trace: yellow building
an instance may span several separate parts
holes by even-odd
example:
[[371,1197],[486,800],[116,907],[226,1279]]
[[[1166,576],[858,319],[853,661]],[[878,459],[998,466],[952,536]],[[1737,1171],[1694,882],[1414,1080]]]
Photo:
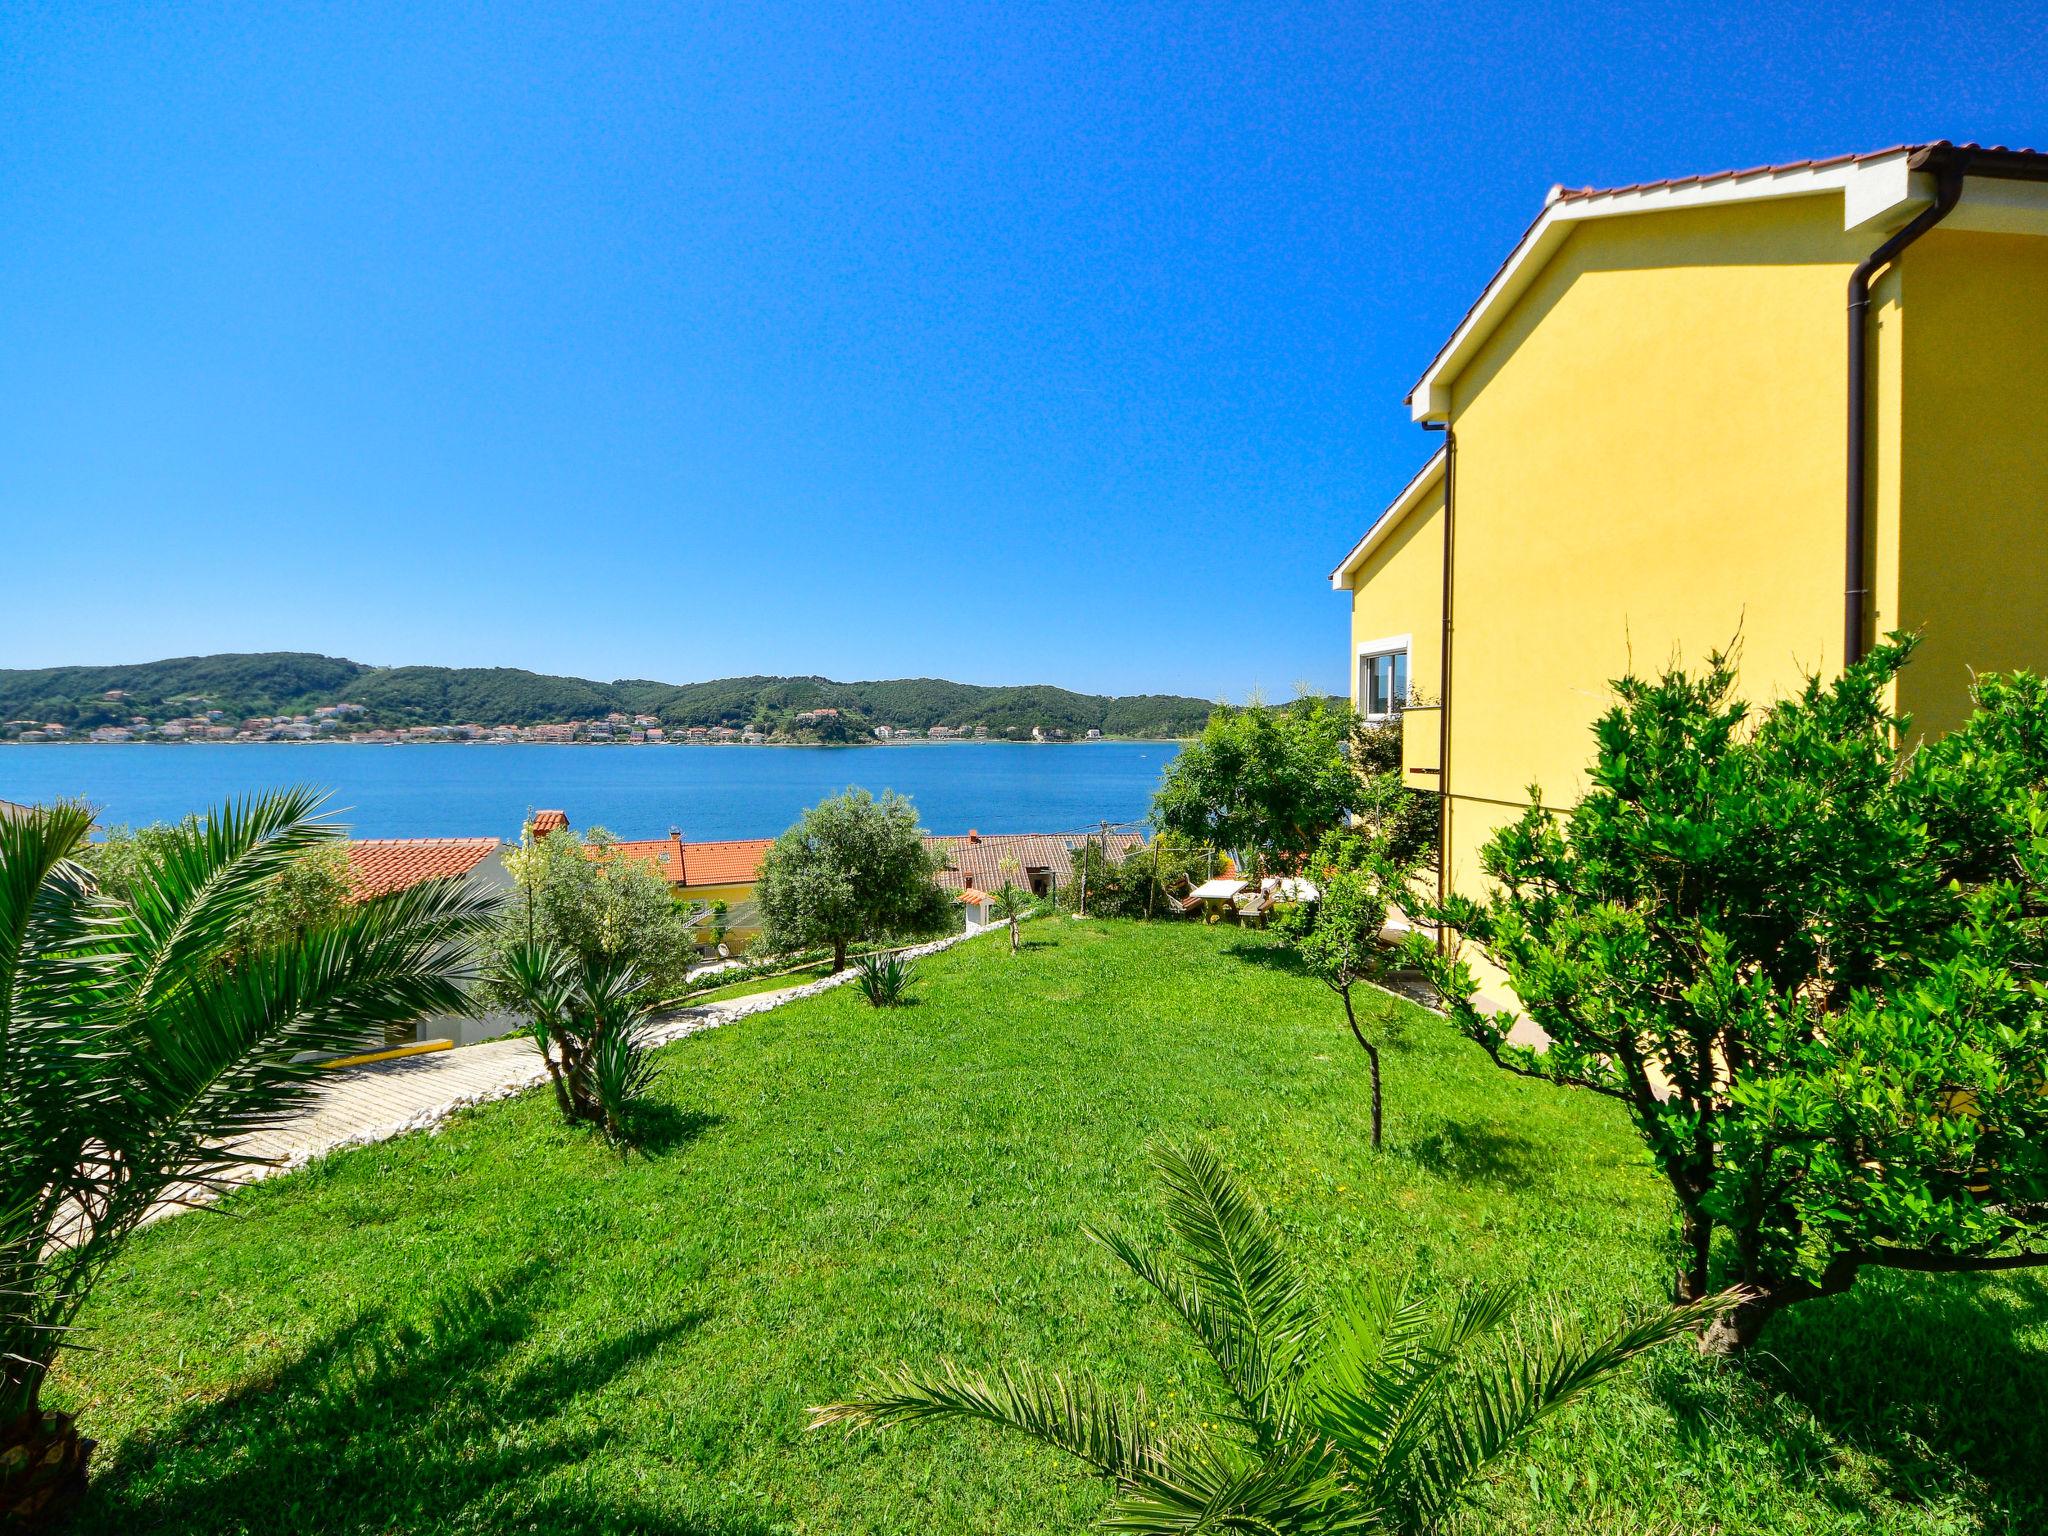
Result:
[[1950,728],[1967,713],[1971,670],[2048,669],[2048,155],[1943,143],[1613,189],[1557,190],[1422,376],[1409,400],[1415,420],[1444,433],[1443,445],[1333,573],[1333,586],[1350,593],[1353,699],[1367,713],[1389,713],[1409,694],[1431,705],[1403,715],[1408,782],[1445,792],[1445,883],[1472,890],[1482,843],[1539,788],[1546,803],[1571,804],[1584,791],[1592,720],[1608,705],[1611,678],[1701,660],[1740,637],[1740,690],[1753,701],[1773,698],[1895,628],[1925,637],[1896,700],[1922,731]]
[[[750,946],[760,935],[761,921],[753,892],[772,839],[683,842],[678,828],[671,827],[666,838],[611,841],[601,855],[645,868],[666,882],[673,898],[697,919],[694,930],[707,950],[714,942],[711,923],[713,905],[724,905],[724,948],[734,955]],[[566,813],[555,808],[534,813],[528,827],[536,837],[570,827]]]

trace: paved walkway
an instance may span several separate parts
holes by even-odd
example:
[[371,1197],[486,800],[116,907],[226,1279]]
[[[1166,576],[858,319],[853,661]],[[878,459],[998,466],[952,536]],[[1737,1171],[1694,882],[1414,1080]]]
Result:
[[[278,1129],[243,1138],[235,1147],[249,1157],[240,1182],[248,1183],[289,1171],[342,1148],[375,1143],[432,1126],[463,1109],[519,1094],[547,1082],[545,1067],[531,1038],[520,1036],[392,1061],[336,1070],[322,1079],[309,1104]],[[850,969],[814,982],[675,1011],[659,1017],[653,1032],[654,1043],[665,1044],[851,982],[858,973]],[[204,1194],[187,1189],[151,1213],[152,1222],[204,1202]],[[913,957],[942,950],[975,935],[961,934],[903,951]]]

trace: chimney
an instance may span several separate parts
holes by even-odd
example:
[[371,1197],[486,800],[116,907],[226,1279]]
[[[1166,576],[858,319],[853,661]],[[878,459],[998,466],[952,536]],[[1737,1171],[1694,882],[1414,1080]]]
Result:
[[980,840],[979,830],[971,829],[967,835],[967,841],[971,844],[978,844]]
[[670,839],[680,841],[680,830],[679,826],[671,825],[668,830],[668,835]]

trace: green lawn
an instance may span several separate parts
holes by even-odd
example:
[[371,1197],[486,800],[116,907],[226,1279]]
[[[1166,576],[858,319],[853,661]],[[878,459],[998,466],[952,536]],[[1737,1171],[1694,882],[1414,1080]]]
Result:
[[727,1001],[752,995],[800,986],[822,979],[831,973],[829,963],[794,971],[770,976],[759,976],[691,995],[684,1000],[684,1006],[697,1006],[707,1003]]
[[[666,1051],[661,1145],[630,1161],[561,1126],[541,1094],[469,1113],[439,1133],[346,1153],[143,1235],[87,1313],[89,1335],[49,1393],[103,1440],[84,1531],[727,1533],[1057,1532],[1083,1529],[1100,1493],[1049,1452],[965,1429],[928,1429],[879,1439],[804,1432],[804,1407],[847,1392],[870,1363],[947,1356],[976,1367],[1016,1355],[1146,1384],[1173,1414],[1206,1407],[1190,1347],[1080,1229],[1105,1218],[1159,1232],[1141,1149],[1158,1132],[1205,1134],[1247,1175],[1315,1266],[1333,1277],[1413,1267],[1435,1282],[1506,1276],[1592,1312],[1656,1299],[1669,1256],[1666,1202],[1615,1105],[1507,1078],[1420,1009],[1376,998],[1374,1026],[1387,1044],[1389,1146],[1368,1151],[1363,1065],[1331,999],[1263,936],[1230,929],[1060,920],[1032,923],[1023,956],[990,939],[925,961],[918,1006],[877,1013],[844,988],[682,1042]],[[2048,1296],[2034,1280],[1900,1280],[1810,1308],[1767,1338],[1767,1357],[1730,1371],[1673,1349],[1553,1427],[1492,1489],[1506,1526],[1545,1532],[2021,1532],[2048,1522]]]

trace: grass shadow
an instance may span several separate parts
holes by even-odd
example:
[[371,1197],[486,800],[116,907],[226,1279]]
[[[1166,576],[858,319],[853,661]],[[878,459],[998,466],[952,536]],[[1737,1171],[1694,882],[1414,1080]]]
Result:
[[1418,1165],[1445,1178],[1461,1181],[1480,1181],[1506,1189],[1523,1190],[1536,1183],[1544,1164],[1543,1152],[1532,1140],[1494,1122],[1446,1120],[1404,1151]]
[[1272,939],[1265,943],[1251,942],[1241,937],[1224,947],[1224,953],[1234,959],[1291,975],[1310,977],[1312,973],[1296,951],[1288,945]]
[[[1738,1400],[1790,1480],[1825,1492],[1831,1502],[1846,1509],[1855,1495],[1830,1476],[1845,1447],[1869,1459],[1877,1483],[1866,1503],[1916,1506],[1958,1504],[1970,1510],[1984,1533],[2048,1530],[2048,1425],[2038,1407],[2048,1396],[2048,1282],[2029,1275],[1908,1276],[1868,1273],[1845,1295],[1795,1307],[1774,1322],[1748,1361],[1736,1366],[1753,1384]],[[1674,1375],[1659,1392],[1690,1436],[1713,1439],[1731,1401],[1700,1380]]]
[[701,1325],[703,1313],[682,1313],[574,1347],[536,1346],[538,1265],[496,1284],[462,1286],[441,1294],[420,1321],[399,1320],[382,1308],[350,1320],[262,1379],[218,1399],[194,1401],[154,1432],[127,1441],[98,1472],[72,1530],[82,1533],[290,1531],[297,1536],[369,1536],[373,1533],[516,1528],[584,1536],[761,1536],[768,1528],[756,1519],[683,1519],[616,1500],[562,1495],[556,1473],[573,1473],[600,1449],[604,1437],[587,1405],[595,1393]]
[[2048,1529],[2048,1424],[2039,1411],[2048,1394],[2048,1284],[2036,1276],[1870,1276],[1844,1296],[1790,1310],[1765,1337],[1759,1368],[1836,1433],[1885,1463],[1892,1496],[1918,1503],[1952,1491],[2006,1515],[2012,1530]]
[[710,1130],[724,1123],[725,1116],[694,1110],[686,1110],[658,1099],[644,1098],[633,1103],[625,1115],[630,1151],[650,1157],[659,1157],[686,1147]]

